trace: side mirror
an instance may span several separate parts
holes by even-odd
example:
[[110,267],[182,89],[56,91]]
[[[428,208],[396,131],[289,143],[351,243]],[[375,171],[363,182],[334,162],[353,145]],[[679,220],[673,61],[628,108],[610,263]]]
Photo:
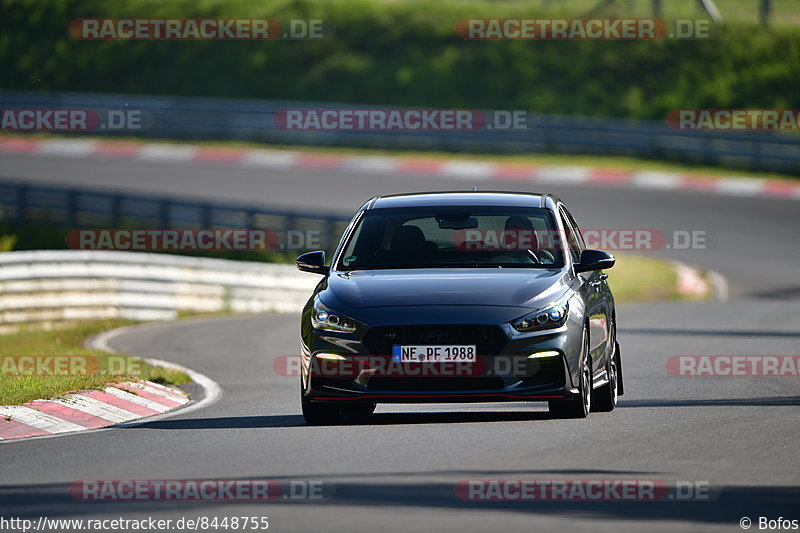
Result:
[[599,250],[587,249],[582,251],[579,263],[574,265],[575,271],[577,273],[607,269],[613,267],[615,263],[615,258],[611,253]]
[[312,273],[326,275],[329,273],[330,267],[325,265],[325,251],[314,251],[301,254],[296,261],[296,266],[299,270]]

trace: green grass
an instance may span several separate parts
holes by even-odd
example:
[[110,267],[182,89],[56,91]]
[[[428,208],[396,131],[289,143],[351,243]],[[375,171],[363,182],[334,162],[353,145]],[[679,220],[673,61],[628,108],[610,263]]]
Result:
[[617,260],[615,266],[607,272],[609,276],[608,282],[617,303],[629,303],[649,301],[688,299],[677,291],[677,275],[673,263],[663,259],[617,252],[615,256]]
[[[6,371],[0,372],[0,405],[18,405],[32,400],[56,397],[73,391],[103,388],[107,382],[142,379],[164,384],[178,384],[190,381],[189,376],[182,372],[151,366],[134,357],[84,348],[83,343],[89,336],[133,322],[116,320],[87,322],[51,330],[26,329],[13,333],[0,335],[0,367],[9,369],[8,365],[15,364],[16,359],[2,356],[40,355],[45,356],[75,355],[97,357],[97,370],[83,375],[63,375],[35,376],[14,374],[8,375]],[[94,369],[94,364],[88,363]]]

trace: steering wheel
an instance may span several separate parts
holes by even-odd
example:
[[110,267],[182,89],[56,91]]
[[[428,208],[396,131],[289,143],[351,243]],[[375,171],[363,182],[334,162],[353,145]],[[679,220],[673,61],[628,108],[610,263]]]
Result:
[[541,262],[536,253],[529,249],[527,250],[526,250],[529,256],[534,260],[536,264],[541,264]]

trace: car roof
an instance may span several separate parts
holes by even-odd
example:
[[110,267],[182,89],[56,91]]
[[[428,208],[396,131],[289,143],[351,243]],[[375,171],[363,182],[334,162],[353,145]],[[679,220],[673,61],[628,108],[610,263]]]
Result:
[[551,194],[502,191],[443,191],[441,192],[433,192],[398,194],[374,197],[364,205],[364,209],[369,210],[376,209],[406,207],[477,206],[538,207],[547,207],[548,199],[558,203],[558,198]]

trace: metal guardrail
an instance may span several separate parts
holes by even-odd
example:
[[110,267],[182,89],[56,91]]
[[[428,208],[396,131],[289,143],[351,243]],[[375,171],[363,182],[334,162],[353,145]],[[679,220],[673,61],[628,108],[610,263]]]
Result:
[[[134,228],[183,229],[267,229],[284,236],[292,232],[313,232],[319,243],[311,248],[333,251],[350,219],[339,214],[275,210],[258,206],[181,200],[165,197],[158,197],[97,190],[35,185],[0,178],[0,219],[14,223],[29,221],[47,221],[54,225],[68,229],[88,228],[97,229]],[[309,248],[304,247],[293,251],[301,252]]]
[[471,131],[289,131],[278,128],[273,121],[275,114],[286,109],[377,109],[381,106],[327,103],[160,96],[71,93],[37,93],[0,91],[0,109],[50,109],[141,110],[148,118],[145,129],[129,132],[92,132],[104,135],[133,135],[141,137],[180,139],[217,139],[256,141],[285,144],[356,146],[377,148],[511,153],[549,153],[622,155],[685,161],[722,166],[800,174],[800,134],[781,132],[699,132],[672,130],[663,121],[654,121],[553,115],[528,113],[527,128],[518,130],[486,129]]
[[0,254],[0,332],[12,331],[22,324],[56,324],[76,321],[119,318],[138,320],[163,320],[176,318],[179,312],[293,312],[301,309],[319,280],[317,275],[300,273],[291,265],[246,262],[148,253],[68,250],[64,251],[19,251]]

